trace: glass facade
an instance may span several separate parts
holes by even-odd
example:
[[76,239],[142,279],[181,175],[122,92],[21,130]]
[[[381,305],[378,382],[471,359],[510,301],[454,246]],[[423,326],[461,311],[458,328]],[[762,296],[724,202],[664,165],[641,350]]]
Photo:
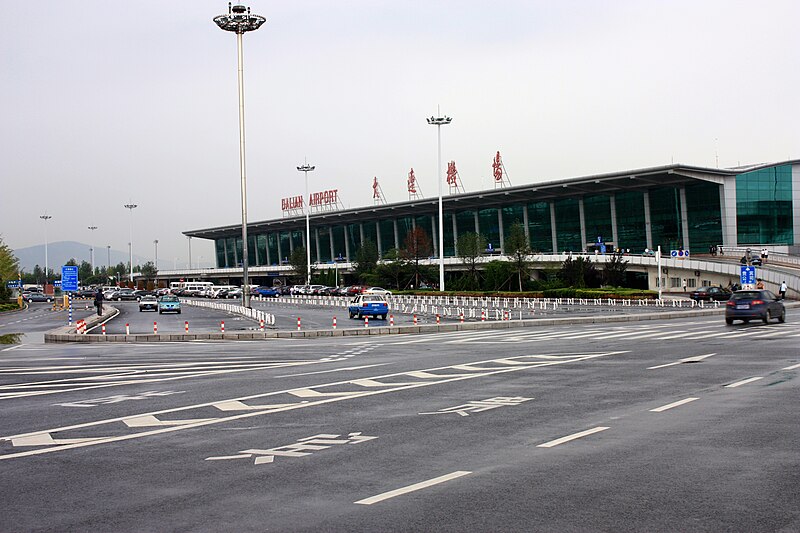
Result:
[[405,240],[407,235],[413,228],[413,223],[410,217],[397,218],[398,238],[400,249],[403,249],[405,246]]
[[601,242],[610,242],[613,238],[610,197],[606,195],[594,195],[584,197],[584,215],[587,241],[593,242],[597,242],[599,237]]
[[[291,243],[290,254],[292,250],[302,248],[305,250],[306,247],[305,230],[295,230],[291,232]],[[312,242],[312,247],[316,246]],[[287,255],[286,253],[283,255]]]
[[215,239],[215,251],[217,266],[222,267],[226,266],[225,247],[225,239]]
[[[650,189],[649,194],[649,202],[652,242],[654,249],[661,245],[662,251],[677,249],[685,246],[688,250],[688,244],[683,243],[683,236],[681,218],[681,212],[680,191],[678,187]],[[691,241],[691,247],[696,249],[695,242]]]
[[278,237],[276,233],[272,232],[267,234],[267,246],[269,258],[269,262],[271,265],[275,265],[279,264],[278,241]]
[[736,179],[737,234],[738,244],[772,244],[793,245],[792,194],[792,166],[783,165],[740,174]]
[[255,253],[257,260],[257,265],[267,265],[266,246],[267,237],[266,234],[260,234],[256,236],[256,248]]
[[712,245],[722,244],[722,230],[720,198],[720,185],[704,182],[686,185],[686,197],[689,241],[691,249],[700,252],[704,252]]
[[551,228],[552,228],[549,202],[536,202],[527,205],[528,215],[528,221],[531,249],[536,253],[553,253],[552,235]]
[[319,228],[318,229],[318,233],[320,253],[319,262],[326,263],[332,261],[331,252],[330,228],[324,226]]
[[364,238],[364,242],[369,241],[377,246],[377,228],[375,222],[366,222],[362,224]]
[[480,210],[478,213],[479,225],[480,234],[487,240],[487,248],[490,244],[494,249],[500,249],[500,237],[498,217],[498,210],[493,208]]
[[451,257],[455,256],[455,246],[453,228],[453,213],[444,213],[443,226],[443,232],[445,256],[447,257]]
[[456,213],[457,234],[460,236],[469,233],[476,233],[475,222],[475,215],[473,211],[461,211]]
[[333,241],[334,250],[334,258],[340,257],[344,258],[346,254],[345,239],[345,228],[342,226],[334,226],[330,228]]
[[580,218],[579,201],[573,198],[557,200],[554,202],[556,225],[556,246],[558,251],[567,251],[580,252],[585,248],[582,243]]
[[384,254],[390,250],[396,248],[394,237],[394,226],[393,219],[383,219],[378,222],[380,226],[380,239],[381,249]]
[[642,253],[647,246],[644,211],[644,197],[643,192],[637,191],[628,191],[615,193],[618,240],[617,247],[624,249],[630,249],[632,253]]
[[349,249],[349,260],[354,260],[358,251],[359,251],[361,247],[360,224],[348,224],[346,227],[346,237],[348,241]]
[[283,264],[288,262],[288,257],[291,253],[290,240],[290,232],[279,232],[279,241],[280,257],[279,264]]

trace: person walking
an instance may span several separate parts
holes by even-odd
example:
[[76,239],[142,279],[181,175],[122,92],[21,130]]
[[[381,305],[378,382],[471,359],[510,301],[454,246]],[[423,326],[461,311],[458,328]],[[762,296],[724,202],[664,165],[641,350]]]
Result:
[[757,280],[756,289],[761,290],[765,289],[765,285],[762,279],[760,278]]
[[781,300],[785,299],[786,295],[787,287],[787,285],[785,281],[783,281],[780,286],[779,292]]
[[98,288],[98,289],[95,295],[94,304],[97,309],[97,316],[102,316],[103,310],[103,302],[104,298],[102,288]]

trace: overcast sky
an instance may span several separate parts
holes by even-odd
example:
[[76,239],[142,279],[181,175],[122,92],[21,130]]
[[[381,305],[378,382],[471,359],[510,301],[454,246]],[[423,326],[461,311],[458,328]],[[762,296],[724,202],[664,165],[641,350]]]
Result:
[[[346,208],[372,204],[372,178],[376,175],[389,202],[406,200],[406,175],[412,166],[425,196],[436,196],[436,130],[424,120],[440,109],[454,121],[442,129],[444,161],[454,159],[467,192],[491,187],[491,161],[499,149],[513,185],[681,162],[701,166],[724,166],[800,158],[798,1],[782,1],[515,1],[258,0],[247,4],[269,20],[260,30],[244,36],[249,221],[281,217],[280,198],[303,193],[302,174],[295,170],[306,159],[318,169],[310,175],[311,191],[338,188]],[[130,213],[122,205],[133,202],[134,253],[150,258],[157,238],[162,267],[185,266],[187,247],[182,231],[240,223],[235,35],[218,29],[211,18],[227,11],[227,2],[205,0],[128,2],[49,0],[30,3],[2,0],[0,128],[0,237],[14,249],[44,242],[42,214],[49,213],[48,241],[74,240],[127,251]],[[211,261],[212,243],[193,239],[193,260]],[[100,227],[90,238],[89,225]]]

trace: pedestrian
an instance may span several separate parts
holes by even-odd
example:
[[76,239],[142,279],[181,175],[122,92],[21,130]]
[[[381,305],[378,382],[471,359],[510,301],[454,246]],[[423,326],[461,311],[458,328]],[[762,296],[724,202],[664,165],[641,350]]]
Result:
[[683,292],[686,293],[687,291],[687,279],[685,278],[683,278]]
[[768,259],[769,251],[766,247],[764,250],[764,254],[762,263],[765,264],[766,264]]
[[718,245],[718,253],[720,256],[724,256],[724,249],[723,245]]
[[765,285],[762,279],[760,278],[757,279],[756,289],[761,290],[765,289]]
[[779,293],[782,300],[786,298],[787,285],[785,281],[783,281],[780,286]]
[[104,298],[103,295],[102,288],[98,288],[98,289],[95,295],[94,304],[97,309],[97,315],[102,317],[103,309],[103,302]]

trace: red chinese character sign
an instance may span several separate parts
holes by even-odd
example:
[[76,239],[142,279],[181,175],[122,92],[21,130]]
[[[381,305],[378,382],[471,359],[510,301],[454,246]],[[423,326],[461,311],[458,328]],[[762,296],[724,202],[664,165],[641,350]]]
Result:
[[463,184],[461,182],[460,177],[456,168],[455,161],[450,161],[448,164],[446,180],[448,185],[450,194],[464,192]]
[[414,172],[414,168],[411,168],[407,180],[407,188],[409,196],[409,200],[412,200],[422,198],[422,194],[421,190],[418,185]]
[[499,151],[498,150],[492,164],[493,173],[495,188],[508,186],[512,185],[505,168]]
[[375,205],[382,204],[386,203],[383,193],[382,189],[378,181],[377,177],[374,177],[372,186],[373,190],[373,201]]

